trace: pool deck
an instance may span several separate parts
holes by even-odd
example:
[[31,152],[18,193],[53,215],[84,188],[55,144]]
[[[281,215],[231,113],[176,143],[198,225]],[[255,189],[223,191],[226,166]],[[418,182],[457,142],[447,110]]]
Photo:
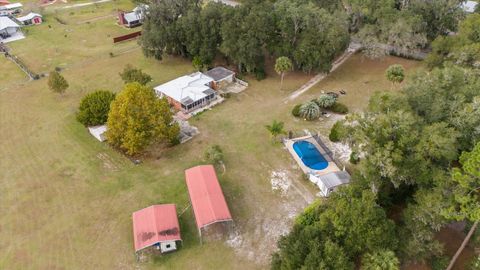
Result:
[[[288,139],[284,140],[284,143],[287,149],[305,174],[312,174],[320,176],[328,174],[328,173],[341,171],[335,163],[327,153],[327,149],[325,149],[318,144],[318,142],[311,136],[298,137],[300,138]],[[299,157],[293,148],[293,144],[298,141],[307,141],[311,143],[315,146],[325,159],[328,163],[327,169],[319,170],[315,170],[307,167]]]

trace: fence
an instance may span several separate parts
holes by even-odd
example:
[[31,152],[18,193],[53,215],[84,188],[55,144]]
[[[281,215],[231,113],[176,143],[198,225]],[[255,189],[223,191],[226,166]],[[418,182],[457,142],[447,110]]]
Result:
[[113,43],[116,43],[129,40],[134,39],[140,36],[141,36],[142,32],[141,31],[137,31],[139,32],[136,32],[121,36],[113,38]]
[[0,46],[0,53],[2,53],[6,56],[5,57],[11,60],[23,71],[27,74],[30,79],[36,80],[40,78],[40,76],[29,69],[25,63],[18,57],[12,54],[11,54],[9,49],[6,45],[2,44]]

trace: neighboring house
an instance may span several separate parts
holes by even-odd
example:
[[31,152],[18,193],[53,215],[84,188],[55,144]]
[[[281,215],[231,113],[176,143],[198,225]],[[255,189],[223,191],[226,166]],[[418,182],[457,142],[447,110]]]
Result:
[[18,14],[22,12],[23,5],[20,3],[12,3],[14,4],[1,5],[0,8],[0,16],[5,16]]
[[21,22],[25,25],[37,25],[42,23],[43,22],[42,17],[42,15],[35,13],[32,12],[22,17],[18,17],[17,20]]
[[204,73],[215,81],[214,82],[213,88],[216,89],[220,89],[224,87],[229,84],[233,83],[235,80],[235,72],[234,72],[223,67],[216,67]]
[[319,175],[311,174],[309,176],[310,181],[318,186],[323,197],[327,197],[339,187],[348,184],[350,181],[350,175],[345,171],[338,171],[336,172],[331,172],[327,174],[323,175]]
[[185,171],[186,181],[191,204],[195,217],[197,228],[201,238],[203,229],[214,224],[223,225],[231,224],[233,220],[220,185],[213,166],[211,165],[201,165],[189,169]]
[[161,205],[153,205],[135,212],[132,215],[133,223],[134,245],[136,253],[147,248],[153,247],[159,250],[163,253],[169,252],[177,250],[178,244],[182,241],[180,233],[180,229],[175,204],[163,204]]
[[136,7],[130,12],[128,12],[120,11],[118,16],[119,24],[123,25],[130,28],[142,25],[148,11],[149,6],[147,5],[143,5],[143,4]]
[[15,36],[20,35],[23,37],[23,35],[20,29],[20,26],[7,16],[0,16],[0,42],[4,42],[10,38]]
[[463,10],[467,13],[471,13],[475,12],[476,7],[478,4],[478,2],[476,1],[466,1],[461,4]]
[[91,135],[101,142],[103,142],[107,139],[106,138],[105,134],[107,130],[107,126],[105,125],[99,125],[101,126],[96,126],[88,127],[88,129]]
[[212,89],[214,81],[212,78],[199,72],[190,75],[186,75],[165,83],[154,88],[155,92],[160,98],[166,97],[171,105],[178,110],[188,113],[194,110],[199,109],[208,105],[213,101],[217,99],[217,95],[216,91]]

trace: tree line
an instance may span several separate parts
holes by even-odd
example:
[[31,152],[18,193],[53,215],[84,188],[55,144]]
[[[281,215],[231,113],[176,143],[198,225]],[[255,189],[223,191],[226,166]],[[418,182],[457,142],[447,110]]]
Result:
[[415,0],[367,0],[345,0],[341,1],[329,0],[247,0],[237,7],[233,7],[211,1],[204,5],[202,0],[165,0],[152,2],[144,26],[140,42],[146,56],[162,59],[166,54],[177,55],[190,58],[195,66],[200,69],[210,67],[217,57],[223,57],[230,63],[236,65],[239,72],[255,73],[259,79],[265,76],[265,56],[286,57],[292,60],[295,69],[307,72],[319,71],[328,72],[334,59],[346,49],[352,36],[362,43],[368,56],[379,57],[389,52],[384,45],[394,46],[400,53],[427,47],[435,38],[457,30],[457,23],[465,16],[461,6],[462,0],[439,0],[435,1]]
[[345,50],[349,43],[349,37],[347,19],[346,15],[340,11],[330,12],[314,1],[299,1],[281,0],[274,3],[267,1],[248,1],[235,8],[218,3],[210,2],[202,7],[200,1],[192,0],[185,0],[180,1],[168,0],[153,2],[144,25],[141,42],[145,55],[161,59],[166,54],[180,55],[191,58],[199,68],[211,66],[217,56],[222,56],[238,67],[238,71],[243,72],[255,73],[260,78],[264,76],[265,71],[265,54],[288,57],[296,68],[306,72],[317,71],[329,71],[333,60],[337,55]]
[[480,88],[480,72],[474,61],[463,61],[461,49],[470,52],[472,47],[478,46],[479,14],[472,14],[460,24],[458,35],[446,38],[440,37],[434,41],[434,48],[448,42],[445,54],[435,49],[427,61],[431,69],[414,75],[399,92],[379,92],[371,97],[368,108],[364,112],[350,115],[335,125],[330,136],[349,144],[353,150],[352,156],[358,163],[354,168],[352,177],[353,181],[348,187],[341,188],[326,201],[312,205],[297,219],[292,232],[279,241],[279,250],[272,258],[272,269],[355,269],[355,265],[365,269],[399,269],[400,263],[415,261],[427,263],[434,269],[446,269],[450,259],[445,256],[443,245],[434,237],[447,224],[457,221],[464,221],[475,228],[480,219]]

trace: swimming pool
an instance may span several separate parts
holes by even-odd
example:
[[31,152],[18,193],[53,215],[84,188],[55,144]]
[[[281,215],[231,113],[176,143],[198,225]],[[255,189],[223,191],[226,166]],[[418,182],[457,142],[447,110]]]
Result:
[[322,170],[328,167],[328,163],[319,151],[315,145],[307,141],[298,141],[293,144],[293,148],[297,155],[308,168],[316,170]]

